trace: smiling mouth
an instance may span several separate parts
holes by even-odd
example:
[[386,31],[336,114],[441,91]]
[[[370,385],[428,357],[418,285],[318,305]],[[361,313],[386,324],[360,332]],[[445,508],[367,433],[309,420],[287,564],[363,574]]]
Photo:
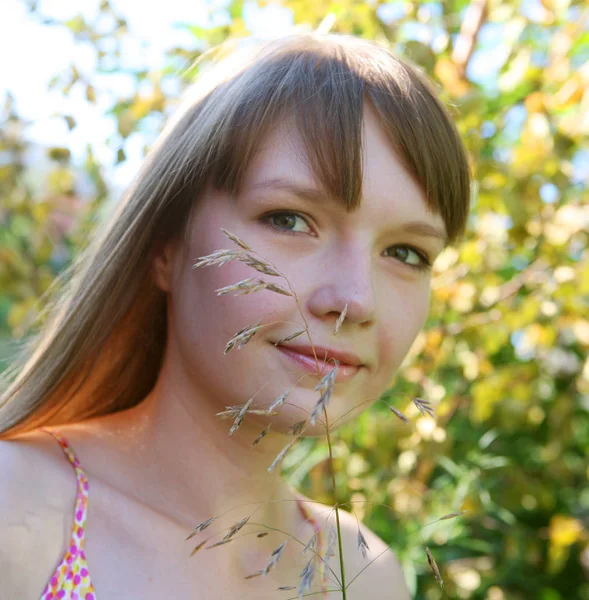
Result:
[[[291,364],[295,364],[304,370],[322,377],[331,371],[335,366],[333,361],[326,362],[319,358],[316,361],[314,357],[306,355],[283,346],[276,346],[277,349],[289,360]],[[350,365],[344,363],[340,363],[335,379],[335,383],[347,381],[356,376],[363,367]],[[318,363],[320,373],[317,373],[317,365]]]

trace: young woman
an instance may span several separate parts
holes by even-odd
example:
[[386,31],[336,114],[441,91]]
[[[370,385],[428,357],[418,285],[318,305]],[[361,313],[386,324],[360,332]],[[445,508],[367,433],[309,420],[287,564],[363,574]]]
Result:
[[[201,74],[190,97],[160,137],[126,196],[74,265],[40,332],[6,378],[0,407],[0,596],[8,598],[80,598],[104,600],[179,598],[228,598],[267,599],[296,597],[301,573],[313,555],[290,537],[277,564],[266,575],[245,579],[263,568],[288,533],[304,543],[334,522],[332,512],[296,494],[270,465],[292,437],[292,425],[305,420],[304,435],[325,436],[324,412],[311,424],[318,380],[340,363],[325,415],[335,429],[372,405],[387,388],[427,318],[432,263],[445,247],[462,237],[468,215],[470,175],[466,153],[452,119],[420,72],[378,45],[345,35],[296,34],[243,46]],[[216,290],[251,277],[288,288],[286,282],[236,259],[223,265],[193,268],[198,259],[221,249],[239,249],[221,229],[238,237],[286,277],[297,298],[265,289],[247,295],[217,294]],[[409,598],[398,560],[387,550],[346,590],[349,599]],[[369,548],[366,559],[357,548],[357,518],[342,510],[340,514],[347,583],[387,546],[372,531],[360,526]],[[251,397],[256,407],[267,407],[290,388],[288,399],[270,415],[249,411],[231,436],[231,422],[215,416],[229,406],[243,406]],[[315,577],[305,592],[341,599],[336,577],[341,579],[337,549],[323,577]],[[196,544],[210,536],[209,545],[222,539],[228,528],[248,515],[250,519],[231,542],[190,555]],[[245,346],[223,354],[227,343],[237,332],[257,323],[263,325]],[[196,525],[215,515],[220,518],[186,542]],[[309,334],[275,345],[306,326]],[[269,424],[271,429],[254,448],[252,443]]]

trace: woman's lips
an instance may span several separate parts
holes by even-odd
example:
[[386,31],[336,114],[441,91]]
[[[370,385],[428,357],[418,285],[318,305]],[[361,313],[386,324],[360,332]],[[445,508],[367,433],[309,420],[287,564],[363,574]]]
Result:
[[[292,361],[297,364],[305,370],[317,374],[317,363],[314,357],[308,356],[292,350],[284,346],[277,346],[277,349]],[[362,367],[354,366],[342,363],[340,363],[334,382],[340,382],[347,381],[353,378]],[[322,377],[334,368],[333,361],[326,363],[318,357],[318,362]]]

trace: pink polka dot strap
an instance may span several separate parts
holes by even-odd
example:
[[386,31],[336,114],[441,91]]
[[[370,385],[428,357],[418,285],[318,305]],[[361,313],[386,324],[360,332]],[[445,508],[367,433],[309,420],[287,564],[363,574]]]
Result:
[[84,536],[87,517],[88,497],[88,479],[66,438],[57,432],[45,427],[40,428],[54,437],[62,448],[66,456],[74,468],[77,480],[77,493],[74,512],[74,520],[71,537],[63,558],[55,570],[44,590],[40,600],[60,599],[67,600],[96,600],[93,586],[90,578],[84,550]]

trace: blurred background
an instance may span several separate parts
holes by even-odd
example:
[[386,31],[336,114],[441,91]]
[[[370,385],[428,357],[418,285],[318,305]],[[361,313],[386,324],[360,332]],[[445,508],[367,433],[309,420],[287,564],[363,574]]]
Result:
[[[338,491],[331,490],[325,444],[305,439],[284,463],[284,475],[305,493],[323,503],[352,502],[356,512],[399,556],[414,598],[432,600],[447,598],[487,600],[589,600],[589,321],[589,5],[581,0],[325,1],[248,2],[181,0],[145,3],[134,0],[3,0],[0,14],[0,370],[4,369],[41,308],[50,284],[86,244],[95,223],[117,203],[197,69],[191,64],[204,50],[230,37],[284,33],[296,28],[348,33],[379,41],[416,63],[436,82],[459,127],[471,156],[475,178],[472,211],[465,243],[442,254],[434,268],[430,319],[393,383],[386,400],[411,418],[407,426],[380,403],[335,434],[334,449]],[[421,415],[411,401],[415,395],[433,402],[436,420]],[[425,545],[431,549],[445,583],[442,590],[428,564]],[[461,517],[431,523],[445,514],[467,510]]]

